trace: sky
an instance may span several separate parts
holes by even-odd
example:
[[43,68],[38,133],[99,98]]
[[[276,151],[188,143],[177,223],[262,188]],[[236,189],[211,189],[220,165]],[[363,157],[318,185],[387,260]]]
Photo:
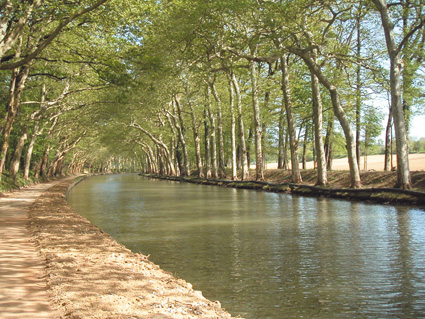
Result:
[[413,119],[411,125],[410,134],[409,134],[412,139],[416,140],[420,138],[425,138],[425,115],[415,115]]

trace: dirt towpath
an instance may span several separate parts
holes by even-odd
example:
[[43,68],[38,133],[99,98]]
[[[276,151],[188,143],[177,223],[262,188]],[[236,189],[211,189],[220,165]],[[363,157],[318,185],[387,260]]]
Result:
[[0,319],[18,318],[22,319],[27,318],[35,319],[48,318],[58,318],[57,313],[51,309],[47,293],[46,282],[43,278],[44,274],[44,264],[40,255],[34,243],[30,240],[31,236],[27,229],[29,208],[34,201],[46,190],[60,181],[54,181],[40,184],[16,191],[4,194],[0,199]]

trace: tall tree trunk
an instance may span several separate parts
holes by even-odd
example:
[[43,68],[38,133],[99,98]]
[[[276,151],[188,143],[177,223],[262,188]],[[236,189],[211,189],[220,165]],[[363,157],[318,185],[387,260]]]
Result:
[[[420,32],[411,42],[413,43],[408,46],[404,46],[402,50],[402,61],[404,62],[404,66],[402,69],[402,92],[403,102],[402,100],[406,128],[408,136],[410,130],[411,108],[414,104],[414,98],[418,96],[414,92],[415,81],[417,77],[416,74],[417,70],[423,65],[424,55],[418,52],[422,51],[425,45],[425,36],[424,32]],[[410,23],[412,10],[415,10],[413,6],[410,6],[411,0],[400,1],[403,5],[402,21],[403,29],[403,34],[405,35],[409,33]]]
[[[254,122],[254,127],[256,163],[256,180],[264,180],[263,160],[262,147],[262,134],[260,110],[258,92],[258,73],[255,61],[250,61],[249,63],[250,67],[251,79],[252,100],[253,106]],[[253,51],[255,55],[256,48]]]
[[218,169],[218,173],[219,177],[223,177],[226,175],[225,172],[225,159],[224,140],[223,131],[222,108],[222,103],[215,86],[213,82],[210,82],[211,89],[214,97],[217,104],[217,122],[218,128],[217,126],[218,140],[219,152]]
[[350,186],[353,188],[357,188],[361,187],[361,182],[359,168],[356,155],[356,146],[355,139],[350,122],[342,106],[339,93],[337,87],[327,79],[321,71],[320,66],[307,54],[303,51],[301,52],[296,50],[293,52],[297,54],[305,61],[311,72],[315,74],[319,80],[326,88],[330,94],[334,113],[338,120],[343,130],[346,142],[346,146],[349,163],[350,177]]
[[51,148],[49,144],[47,145],[46,146],[41,160],[40,169],[40,174],[43,179],[46,179],[47,177],[47,171],[48,159]]
[[[23,176],[25,180],[29,180],[29,175],[32,155],[35,143],[38,136],[42,133],[44,129],[47,124],[47,122],[42,125],[40,130],[40,124],[41,118],[43,114],[46,110],[47,106],[45,102],[47,93],[46,86],[47,85],[43,84],[41,94],[40,105],[40,109],[32,114],[31,117],[35,119],[34,121],[34,125],[32,133],[30,137],[30,140],[26,154],[24,165],[24,172]],[[64,93],[68,91],[69,86],[67,85],[65,89]],[[56,124],[49,130],[52,132],[54,127]],[[53,122],[56,123],[56,120]],[[64,96],[64,94],[61,95]]]
[[34,168],[34,178],[37,180],[39,177],[41,168],[42,160],[41,158],[37,163]]
[[396,187],[404,189],[411,189],[412,187],[409,164],[409,159],[408,138],[401,96],[401,74],[402,62],[400,58],[400,54],[393,54],[391,57],[390,76],[391,90],[392,111],[394,122],[396,142],[397,162],[397,180]]
[[[179,176],[180,176],[181,169],[180,164],[181,154],[178,141],[176,141],[176,137],[175,136],[173,131],[170,140],[170,162],[171,160],[176,170],[176,175]],[[174,129],[173,127],[172,132]]]
[[[262,147],[262,156],[263,170],[268,168],[267,167],[267,157],[266,153],[267,147],[267,124],[265,120],[263,120],[262,127],[262,141],[261,139]],[[270,90],[269,90],[265,93],[264,102],[264,108],[265,110],[269,110],[270,95]],[[269,76],[271,75],[271,71],[269,69]]]
[[327,184],[327,172],[325,155],[325,151],[323,141],[323,107],[321,98],[319,81],[315,75],[311,73],[312,92],[313,108],[314,135],[315,145],[315,154],[317,166],[318,173],[316,185],[322,186]]
[[234,90],[231,77],[231,74],[228,74],[229,82],[229,102],[230,106],[231,124],[231,140],[232,168],[232,180],[237,180],[237,159],[236,138],[236,119],[235,115],[234,94]]
[[159,174],[161,175],[165,175],[166,169],[164,163],[164,157],[162,151],[162,149],[156,145],[156,152],[157,156],[156,157],[159,164]]
[[289,83],[289,73],[287,63],[287,56],[282,56],[281,59],[282,85],[283,98],[283,102],[285,107],[285,111],[287,119],[287,125],[289,138],[291,158],[292,183],[302,183],[302,178],[300,173],[298,157],[298,142],[296,138],[295,125],[293,112],[292,108],[292,104],[290,88]]
[[209,120],[208,111],[208,102],[207,100],[204,106],[204,138],[205,150],[204,154],[205,160],[204,159],[205,167],[205,177],[207,178],[211,178],[211,155],[210,134]]
[[306,156],[308,140],[309,126],[306,122],[306,124],[304,134],[303,148],[302,157],[302,169],[306,169]]
[[30,179],[29,178],[29,174],[31,162],[32,155],[35,143],[39,132],[38,133],[39,127],[39,120],[35,120],[33,131],[30,137],[30,141],[28,147],[25,158],[24,167],[24,171],[23,178],[26,180]]
[[[312,148],[313,165],[313,169],[317,169],[317,163],[316,148],[315,143],[313,143]],[[313,130],[311,138],[315,141],[315,134],[314,130]]]
[[28,75],[29,69],[28,67],[24,67],[21,69],[14,69],[12,72],[11,82],[10,84],[9,97],[7,105],[7,112],[4,129],[3,130],[3,143],[1,149],[0,158],[0,181],[1,179],[6,160],[7,153],[9,146],[10,137],[13,126],[14,121],[17,113],[20,102],[20,97],[25,85],[26,80]]
[[248,136],[247,141],[246,152],[248,167],[250,167],[251,159],[251,147],[253,136],[253,129],[251,126],[248,130]]
[[26,141],[28,136],[27,132],[27,128],[25,125],[22,129],[21,135],[15,148],[15,150],[11,166],[10,174],[11,172],[11,178],[15,181],[16,181],[20,165],[22,152],[25,142]]
[[154,153],[151,147],[147,143],[136,141],[136,143],[140,144],[142,147],[143,152],[146,154],[149,168],[149,173],[153,173],[154,174],[158,173],[158,168],[157,161],[156,161]]
[[214,178],[218,178],[218,170],[217,149],[216,128],[216,119],[213,111],[212,110],[210,97],[211,95],[211,90],[209,86],[207,86],[207,111],[211,127],[210,131],[210,135],[211,145],[210,143],[211,151],[211,157],[212,173],[212,177]]
[[131,122],[129,126],[135,128],[139,130],[148,136],[155,144],[157,146],[163,149],[164,153],[164,156],[166,159],[169,167],[170,175],[175,175],[176,171],[168,148],[166,144],[160,139],[156,138],[155,136],[135,122]]
[[[173,164],[176,170],[176,175],[180,175],[181,170],[180,163],[181,165],[180,156],[180,151],[178,142],[176,142],[176,139],[178,139],[176,132],[176,130],[175,125],[176,121],[174,116],[172,121],[170,113],[166,111],[165,114],[168,123],[171,131],[170,146],[170,160]],[[167,174],[171,174],[170,169],[168,168],[167,170]],[[169,166],[169,165],[166,166],[169,167]]]
[[238,82],[234,73],[232,73],[232,82],[235,90],[236,100],[236,106],[238,122],[239,134],[239,142],[242,161],[241,166],[242,176],[242,180],[245,180],[249,178],[249,164],[247,161],[247,153],[245,135],[245,131],[242,112],[242,100],[239,86]]
[[180,143],[182,144],[184,165],[184,170],[183,175],[186,176],[190,176],[190,166],[188,152],[186,143],[184,135],[185,129],[180,104],[177,99],[178,98],[174,98],[175,102],[174,104],[176,108],[177,115],[179,120],[179,123],[175,122],[177,130],[179,135]]
[[334,120],[334,116],[335,115],[331,114],[328,123],[326,131],[326,134],[324,146],[325,154],[326,166],[328,170],[332,170],[332,162],[333,158],[332,153],[333,137],[334,131],[333,133]]
[[262,147],[261,145],[262,151],[262,155],[261,153],[262,161],[262,165],[263,173],[266,168],[267,170],[267,156],[266,152],[267,144],[267,133],[266,135],[267,129],[267,123],[264,121],[263,121],[261,126],[262,134],[261,141]]
[[359,61],[358,62],[356,68],[356,93],[355,97],[356,117],[356,156],[359,168],[360,170],[360,152],[361,154],[360,145],[361,118],[361,106],[362,102],[361,97],[361,66],[360,62],[361,54],[361,23],[360,25],[361,9],[362,5],[360,0],[359,8],[359,12],[356,18],[356,30],[357,34],[356,45],[356,56]]
[[46,138],[47,142],[45,146],[44,151],[39,163],[39,167],[35,171],[35,178],[38,178],[38,174],[39,176],[40,174],[43,179],[47,179],[48,160],[51,149],[52,149],[50,141],[52,139],[55,128],[56,125],[58,121],[58,117],[57,117],[51,122],[50,126],[49,131]]
[[401,71],[403,64],[401,57],[401,47],[398,46],[395,41],[395,36],[393,31],[394,25],[391,21],[389,10],[389,8],[385,0],[372,0],[376,7],[380,13],[381,19],[386,41],[388,53],[390,60],[390,76],[391,98],[391,107],[393,116],[395,131],[397,159],[397,180],[396,187],[404,189],[410,189],[412,186],[409,165],[409,160],[408,139],[402,101]]
[[366,127],[365,130],[365,134],[364,145],[365,143],[364,148],[364,170],[367,171],[367,160],[368,144],[368,131]]
[[284,155],[285,135],[284,137],[285,131],[285,124],[284,126],[285,120],[285,110],[284,105],[281,105],[281,110],[279,114],[279,131],[278,136],[279,134],[278,141],[278,169],[284,169]]
[[198,129],[196,122],[196,119],[193,107],[191,101],[188,101],[188,105],[190,112],[191,117],[192,129],[194,139],[195,151],[196,162],[197,168],[197,176],[200,178],[204,177],[202,165],[201,150],[200,139]]
[[285,170],[287,170],[289,169],[288,164],[289,163],[288,158],[288,152],[289,138],[289,134],[287,133],[285,137],[285,140],[283,150],[283,167],[281,167]]
[[68,153],[65,153],[61,155],[61,156],[57,161],[57,163],[56,168],[54,172],[54,176],[63,176],[63,171],[65,162],[65,158],[67,154]]
[[391,133],[392,119],[391,108],[390,106],[389,112],[388,119],[385,132],[385,138],[384,167],[384,171],[389,171],[391,170],[390,163],[390,158],[392,155],[390,151],[391,147],[390,148],[391,138]]

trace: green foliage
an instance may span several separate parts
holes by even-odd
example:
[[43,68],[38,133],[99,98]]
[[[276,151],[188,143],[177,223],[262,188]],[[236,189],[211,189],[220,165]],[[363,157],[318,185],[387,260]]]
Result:
[[25,187],[31,184],[40,182],[40,180],[38,179],[34,179],[33,175],[29,180],[25,180],[22,178],[22,174],[19,174],[16,180],[13,180],[10,176],[8,172],[4,173],[1,180],[0,181],[0,193],[5,192],[7,192]]
[[[312,99],[310,70],[303,59],[289,52],[295,49],[313,53],[324,76],[337,86],[344,109],[354,127],[356,106],[360,94],[362,148],[368,147],[368,153],[377,152],[376,139],[381,130],[381,114],[374,108],[368,106],[370,99],[390,89],[384,57],[384,36],[377,31],[378,17],[368,4],[345,1],[314,1],[300,0],[286,1],[222,0],[156,1],[110,0],[95,10],[74,20],[31,63],[30,75],[22,95],[20,109],[12,134],[9,161],[21,129],[26,125],[31,136],[39,120],[40,129],[32,160],[32,167],[39,162],[46,149],[51,149],[50,160],[79,140],[66,154],[67,164],[76,159],[101,166],[113,158],[146,159],[145,151],[148,146],[158,153],[158,146],[145,134],[131,127],[129,123],[137,123],[166,145],[181,152],[181,145],[173,119],[178,115],[171,102],[178,100],[181,107],[181,124],[192,167],[195,160],[194,135],[192,124],[192,107],[195,127],[198,131],[204,160],[205,138],[204,123],[211,125],[209,117],[205,118],[205,107],[209,102],[214,116],[218,117],[219,103],[206,94],[207,83],[213,82],[221,102],[226,162],[231,158],[230,141],[231,118],[228,75],[234,72],[241,90],[242,112],[246,139],[253,155],[254,143],[248,133],[253,128],[252,93],[248,62],[256,61],[259,72],[259,91],[266,160],[276,160],[278,155],[279,119],[282,107],[281,75],[279,57],[289,53],[290,85],[298,139],[301,146],[306,125],[312,133]],[[45,1],[34,13],[22,34],[29,53],[67,16],[90,5],[92,1]],[[419,32],[403,50],[406,59],[404,73],[404,98],[412,115],[419,111],[423,101],[423,32]],[[0,73],[0,123],[3,128],[9,91],[10,71]],[[345,138],[337,125],[333,135],[333,155],[342,158],[347,154]],[[321,86],[325,124],[334,119],[330,94]],[[306,157],[313,160],[313,143],[309,140]],[[411,149],[418,152],[424,151],[423,144],[414,142]],[[359,22],[361,49],[357,52],[357,26]],[[18,18],[27,4],[18,2],[22,9],[14,12]],[[41,103],[43,87],[46,91],[44,104]],[[252,50],[256,45],[258,49],[254,57]],[[9,53],[16,52],[16,44]],[[401,10],[398,18],[404,19]]]
[[410,151],[413,153],[424,153],[425,151],[425,138],[421,138],[419,139],[414,141],[410,141]]

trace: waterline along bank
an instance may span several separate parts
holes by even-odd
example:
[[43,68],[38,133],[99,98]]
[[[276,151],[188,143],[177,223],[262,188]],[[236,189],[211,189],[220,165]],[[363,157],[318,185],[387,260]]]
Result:
[[172,181],[185,182],[206,185],[211,185],[244,189],[250,189],[281,193],[288,193],[297,195],[321,197],[337,198],[361,201],[367,201],[388,204],[392,204],[425,205],[425,194],[424,192],[385,187],[375,187],[354,189],[352,188],[342,188],[320,187],[311,185],[290,183],[286,182],[280,183],[275,183],[264,181],[247,180],[247,181],[204,178],[172,176],[165,175],[141,174],[141,176]]

